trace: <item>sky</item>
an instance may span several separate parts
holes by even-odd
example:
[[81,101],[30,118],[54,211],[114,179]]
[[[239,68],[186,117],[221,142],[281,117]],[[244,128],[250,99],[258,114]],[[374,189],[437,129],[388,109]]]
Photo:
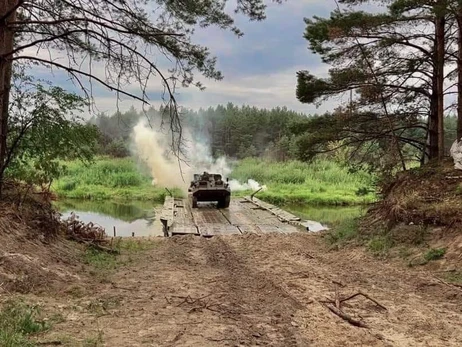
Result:
[[[339,100],[324,103],[320,106],[301,104],[296,98],[296,72],[302,70],[308,70],[316,76],[326,76],[329,66],[321,62],[319,57],[310,52],[307,41],[303,37],[305,27],[304,18],[315,16],[327,17],[336,6],[333,0],[289,0],[281,5],[268,2],[267,19],[261,22],[251,22],[243,16],[237,17],[237,26],[244,32],[244,36],[239,38],[232,33],[213,27],[197,30],[193,40],[208,47],[213,55],[217,57],[217,66],[224,76],[224,80],[216,81],[199,78],[206,88],[203,92],[194,87],[182,88],[177,91],[177,96],[180,106],[195,109],[231,102],[238,105],[249,105],[264,108],[282,107],[308,114],[321,113],[334,108]],[[117,103],[114,95],[103,88],[97,87],[93,91],[96,107],[94,111],[112,113],[118,108],[123,111],[133,105],[138,109],[141,105],[131,99]],[[162,88],[158,80],[153,80],[149,85],[148,95],[154,107],[161,104]],[[72,90],[71,82],[62,74],[58,73],[52,76],[52,81]]]

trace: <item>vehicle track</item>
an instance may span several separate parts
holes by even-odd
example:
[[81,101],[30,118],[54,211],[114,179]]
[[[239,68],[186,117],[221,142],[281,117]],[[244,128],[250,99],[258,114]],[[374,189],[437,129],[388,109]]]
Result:
[[[100,282],[82,283],[85,289],[84,295],[63,294],[62,296],[42,299],[45,313],[55,314],[58,309],[64,319],[42,338],[52,342],[68,335],[82,340],[102,332],[103,346],[210,347],[264,346],[283,347],[331,346],[404,347],[410,346],[457,347],[462,345],[462,310],[460,306],[462,292],[433,280],[432,274],[376,259],[358,249],[329,250],[319,236],[302,233],[286,234],[274,233],[270,234],[249,234],[203,238],[190,235],[156,239],[156,248],[132,258],[131,262],[108,280]],[[328,310],[320,301],[335,297],[336,287],[342,297],[362,290],[386,307],[386,312],[360,297],[344,304],[344,311],[367,323],[368,328],[359,328],[351,325]],[[69,289],[62,293],[73,293]]]

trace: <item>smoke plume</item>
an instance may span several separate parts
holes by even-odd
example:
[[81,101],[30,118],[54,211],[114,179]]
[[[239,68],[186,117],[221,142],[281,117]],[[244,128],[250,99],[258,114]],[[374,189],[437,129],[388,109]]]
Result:
[[[133,141],[132,150],[137,157],[147,165],[151,172],[153,179],[153,184],[163,187],[172,188],[180,188],[186,191],[192,178],[194,173],[201,173],[205,171],[212,173],[220,173],[225,180],[228,177],[232,170],[231,166],[225,157],[221,157],[214,159],[211,154],[211,147],[206,139],[193,139],[193,137],[188,129],[183,129],[183,135],[185,139],[184,158],[180,161],[171,152],[171,135],[155,129],[160,129],[160,125],[154,125],[151,129],[146,120],[142,119],[138,123],[133,129],[132,137]],[[231,191],[250,190],[255,191],[259,189],[266,190],[267,186],[262,186],[254,180],[250,179],[246,182],[242,183],[236,180],[229,180]]]

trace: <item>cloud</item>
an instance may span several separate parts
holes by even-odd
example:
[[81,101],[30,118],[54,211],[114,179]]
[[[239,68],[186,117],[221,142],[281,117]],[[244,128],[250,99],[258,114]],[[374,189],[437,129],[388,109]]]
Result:
[[[196,109],[202,107],[213,106],[230,102],[237,104],[245,104],[265,108],[281,107],[285,106],[296,111],[310,113],[327,111],[329,108],[327,104],[317,110],[314,106],[301,104],[296,98],[295,94],[296,84],[296,71],[305,67],[301,66],[293,66],[286,70],[243,76],[232,76],[223,81],[213,82],[209,82],[206,90],[202,91],[195,90],[191,88],[180,90],[179,95],[179,101],[188,107]],[[327,67],[320,66],[313,72],[321,76],[327,74]]]
[[[328,67],[309,51],[307,41],[302,37],[305,29],[304,17],[321,16],[328,16],[331,10],[335,8],[335,2],[329,3],[318,0],[292,0],[280,5],[270,3],[267,12],[267,20],[260,22],[252,22],[243,16],[237,16],[236,24],[246,33],[239,39],[232,33],[216,28],[197,29],[194,39],[197,43],[209,47],[211,54],[218,57],[217,67],[224,73],[224,79],[220,81],[206,80],[197,73],[196,77],[204,83],[206,90],[202,92],[193,87],[179,89],[177,98],[182,106],[194,109],[232,102],[236,104],[245,104],[264,108],[283,107],[306,113],[322,112],[333,108],[333,103],[321,105],[319,109],[312,105],[302,105],[295,97],[297,71],[306,69],[319,76],[326,74]],[[124,97],[118,103],[115,95],[107,89],[95,83],[93,88],[96,110],[111,113],[118,108],[123,111],[133,105],[137,108],[141,108],[141,103]],[[57,72],[52,76],[43,68],[35,70],[36,76],[45,77],[71,91],[79,91],[78,86],[73,85],[66,73]],[[163,89],[159,78],[153,77],[148,86],[148,96],[153,106],[159,106],[162,102]],[[170,67],[165,64],[165,59],[160,54],[153,58],[158,60],[164,72]],[[136,85],[130,85],[123,88],[128,92],[140,92]],[[100,74],[104,72],[102,63],[96,63],[93,70]]]

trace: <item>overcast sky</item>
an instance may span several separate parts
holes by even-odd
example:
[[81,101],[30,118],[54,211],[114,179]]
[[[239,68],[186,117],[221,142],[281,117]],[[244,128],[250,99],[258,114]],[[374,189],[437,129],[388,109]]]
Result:
[[[250,22],[247,18],[239,17],[236,24],[245,34],[240,39],[231,33],[216,28],[198,29],[195,36],[195,41],[210,48],[211,53],[218,58],[217,66],[224,76],[224,80],[216,81],[201,79],[206,87],[206,91],[200,91],[194,87],[179,89],[178,100],[182,106],[194,109],[232,102],[239,105],[245,104],[265,108],[272,108],[278,106],[285,106],[290,109],[306,113],[322,112],[334,108],[335,100],[318,108],[313,105],[305,105],[298,102],[295,95],[297,71],[306,69],[318,76],[325,75],[329,67],[321,63],[319,57],[311,53],[308,47],[308,43],[303,37],[305,26],[304,17],[321,16],[326,18],[336,5],[333,0],[288,0],[283,5],[269,4],[267,12],[267,19],[262,22]],[[117,109],[115,96],[108,91],[98,87],[93,90],[98,111],[112,113]],[[158,106],[160,102],[162,86],[155,79],[150,85],[148,93],[153,105]],[[72,87],[64,74],[57,74],[51,79],[64,87]],[[118,104],[121,110],[128,109],[133,103],[138,109],[139,105],[131,100]]]

